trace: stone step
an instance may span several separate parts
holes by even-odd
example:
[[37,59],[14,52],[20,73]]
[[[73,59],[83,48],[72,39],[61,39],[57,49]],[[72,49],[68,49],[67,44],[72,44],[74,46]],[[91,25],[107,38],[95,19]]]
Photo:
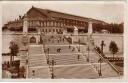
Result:
[[38,61],[40,62],[29,62],[29,66],[33,66],[31,67],[36,66],[46,66],[47,64],[47,63],[43,61]]
[[56,61],[56,65],[65,65],[78,64],[86,64],[88,62],[78,61]]
[[38,46],[34,45],[30,45],[29,48],[29,54],[42,54],[43,53],[42,46],[43,45],[36,45]]
[[84,62],[86,61],[75,59],[77,60],[56,60],[54,59],[57,65],[63,65],[68,64],[66,65],[75,64],[86,64],[88,62]]
[[37,50],[33,50],[29,51],[29,54],[42,54],[43,53],[42,50],[36,49]]
[[58,56],[56,55],[54,56],[55,55],[49,57],[50,60],[54,59],[57,64],[58,65],[71,64],[80,64],[81,63],[82,64],[87,63],[83,58],[81,55],[79,61],[77,57],[78,56],[72,55],[68,56],[66,55]]
[[37,54],[35,55],[31,54],[30,56],[29,54],[29,59],[31,59],[36,58],[34,59],[39,58],[45,58],[45,55]]
[[[67,59],[71,60],[69,59],[73,60],[76,60],[78,56],[71,55],[71,56],[64,55],[58,56],[60,55],[56,56],[52,55],[54,56],[49,56],[49,59],[53,59],[51,58],[55,59],[60,60],[58,59],[65,60],[69,60]],[[82,55],[81,57],[80,55],[80,59],[83,59]]]
[[29,62],[46,62],[46,60],[42,59],[29,59]]

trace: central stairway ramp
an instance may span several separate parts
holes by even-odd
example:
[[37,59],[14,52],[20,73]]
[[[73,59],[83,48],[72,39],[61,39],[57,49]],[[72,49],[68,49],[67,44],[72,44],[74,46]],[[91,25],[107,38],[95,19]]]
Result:
[[28,70],[29,74],[28,75],[29,78],[44,78],[42,79],[47,78],[51,78],[50,74],[49,65],[48,67],[47,62],[43,47],[43,45],[29,45],[28,54],[29,52],[28,59],[28,68],[29,66]]
[[46,66],[47,64],[46,58],[44,52],[43,53],[43,49],[42,45],[29,45],[29,54],[28,58],[29,62],[28,60],[29,66],[29,67],[33,66],[31,67],[36,66]]

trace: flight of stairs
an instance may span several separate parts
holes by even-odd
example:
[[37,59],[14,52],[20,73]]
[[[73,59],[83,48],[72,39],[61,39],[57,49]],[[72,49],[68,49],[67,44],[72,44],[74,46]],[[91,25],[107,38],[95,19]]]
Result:
[[80,54],[80,58],[78,59],[77,55],[51,55],[49,58],[51,61],[53,58],[56,63],[56,65],[65,65],[78,64],[86,64],[87,63]]
[[46,66],[47,65],[46,61],[47,63],[45,56],[43,52],[42,45],[29,45],[29,54],[28,58],[29,62],[28,62],[30,67],[37,66]]
[[[47,62],[46,57],[44,52],[43,47],[42,45],[29,45],[29,49],[28,64],[29,67],[28,70],[29,75],[28,73],[28,78],[38,78],[43,79],[41,78],[46,79],[44,78],[48,79],[46,78],[51,78],[50,74],[49,67],[47,64]],[[33,75],[33,70],[35,72]]]

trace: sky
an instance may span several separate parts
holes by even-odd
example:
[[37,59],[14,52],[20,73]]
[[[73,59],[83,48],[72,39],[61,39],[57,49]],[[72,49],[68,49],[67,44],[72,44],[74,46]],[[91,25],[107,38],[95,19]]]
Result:
[[97,2],[93,3],[95,2],[78,1],[73,1],[75,2],[69,1],[44,1],[40,2],[36,1],[31,1],[33,2],[20,2],[12,3],[10,2],[6,3],[2,3],[2,25],[8,22],[9,21],[11,21],[16,19],[20,16],[19,15],[23,16],[32,6],[44,9],[49,9],[65,13],[81,16],[85,17],[90,18],[96,19],[104,21],[108,23],[120,23],[124,21],[124,3],[120,2]]

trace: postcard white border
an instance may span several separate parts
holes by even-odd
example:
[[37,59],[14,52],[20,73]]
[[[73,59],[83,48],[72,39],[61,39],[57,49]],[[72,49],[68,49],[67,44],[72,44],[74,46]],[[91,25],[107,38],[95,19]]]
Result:
[[[61,81],[66,82],[86,82],[84,81],[89,82],[124,82],[128,81],[127,79],[128,77],[128,64],[127,66],[128,62],[128,47],[127,49],[128,43],[128,28],[127,30],[128,22],[127,24],[128,20],[126,17],[128,16],[128,11],[127,13],[128,7],[127,3],[126,1],[74,1],[76,2],[72,1],[61,1],[61,2],[66,3],[68,2],[68,4],[75,4],[77,2],[77,4],[79,3],[86,2],[90,4],[98,4],[111,3],[115,3],[119,4],[120,3],[124,4],[125,9],[124,13],[125,11],[124,20],[125,20],[124,23],[124,58],[125,56],[124,61],[124,66],[125,64],[124,71],[124,77],[121,79],[52,79],[54,80],[50,79],[2,79],[1,77],[3,76],[1,76],[0,75],[1,81],[11,82],[15,81],[16,82],[22,82],[20,81],[24,82],[28,81],[33,82],[52,82],[50,81],[55,82],[63,82]],[[2,4],[15,4],[13,3],[20,4],[27,4],[32,3],[36,4],[42,2],[48,2],[52,3],[55,1],[1,1],[0,4],[0,12],[2,12]],[[1,47],[0,50],[1,56],[2,54],[2,36],[1,34],[0,36],[0,42],[1,40],[0,47]],[[0,13],[0,25],[2,28],[2,13]],[[2,30],[0,28],[0,32],[2,35]],[[0,60],[2,61],[1,59],[3,58],[0,56]],[[2,75],[2,71],[0,71],[0,74]],[[0,68],[1,70],[1,66],[0,64]],[[57,1],[55,2],[59,2],[60,1]]]

